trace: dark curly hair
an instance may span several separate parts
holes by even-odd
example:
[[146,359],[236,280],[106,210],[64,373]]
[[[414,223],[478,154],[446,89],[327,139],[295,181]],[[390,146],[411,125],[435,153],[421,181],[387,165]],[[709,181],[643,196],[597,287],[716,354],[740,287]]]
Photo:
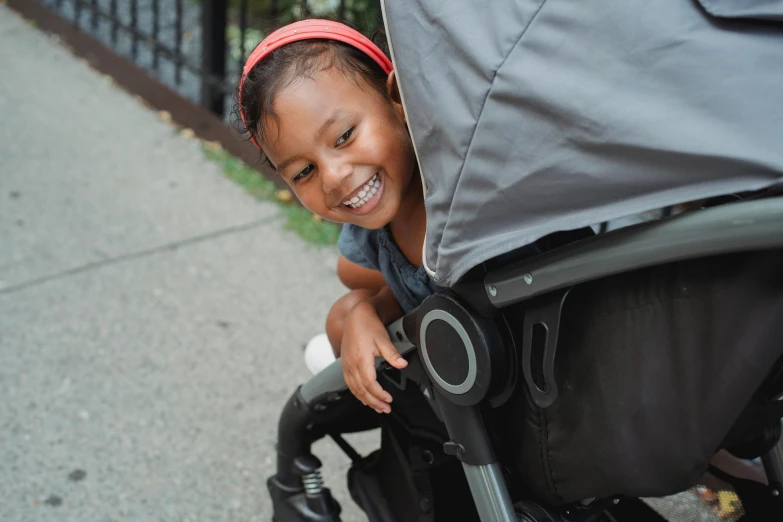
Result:
[[[243,132],[261,144],[267,130],[267,117],[277,118],[273,106],[275,95],[298,79],[305,77],[311,77],[314,73],[335,67],[351,80],[357,82],[363,81],[378,92],[384,99],[388,98],[386,90],[387,75],[375,61],[357,48],[337,41],[322,39],[314,39],[295,42],[276,49],[255,66],[246,76],[241,93],[237,85],[237,98],[242,104],[237,103],[234,109],[234,117]],[[386,40],[382,30],[376,30],[370,39],[389,56]],[[246,122],[242,125],[242,113]]]

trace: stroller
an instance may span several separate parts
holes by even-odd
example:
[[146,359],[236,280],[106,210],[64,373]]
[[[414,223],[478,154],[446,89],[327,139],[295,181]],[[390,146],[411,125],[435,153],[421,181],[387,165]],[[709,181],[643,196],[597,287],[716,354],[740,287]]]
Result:
[[[382,416],[361,405],[347,390],[338,361],[295,390],[279,418],[277,473],[267,481],[277,522],[339,520],[340,507],[323,483],[311,444],[328,434],[354,459],[348,477],[350,493],[372,522],[656,520],[654,512],[638,499],[684,492],[709,470],[731,481],[744,505],[746,520],[783,520],[783,445],[780,441],[783,379],[783,1],[673,0],[479,2],[475,0],[382,2],[384,22],[423,179],[428,220],[424,254],[427,270],[443,289],[388,328],[391,339],[410,364],[401,372],[378,360],[379,382],[394,398],[392,415]],[[763,459],[766,482],[731,477],[710,464],[719,449],[742,459]],[[360,457],[340,435],[381,427],[381,448]],[[610,231],[602,223],[660,208],[663,217]],[[543,252],[532,257],[519,255],[533,243]]]

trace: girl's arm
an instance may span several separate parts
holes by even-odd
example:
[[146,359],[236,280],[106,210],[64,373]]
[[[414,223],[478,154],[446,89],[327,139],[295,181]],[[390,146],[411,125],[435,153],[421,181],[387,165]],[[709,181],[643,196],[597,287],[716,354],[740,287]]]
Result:
[[404,312],[396,298],[391,291],[388,286],[384,285],[375,296],[368,301],[374,308],[377,315],[383,325],[388,325],[403,316]]

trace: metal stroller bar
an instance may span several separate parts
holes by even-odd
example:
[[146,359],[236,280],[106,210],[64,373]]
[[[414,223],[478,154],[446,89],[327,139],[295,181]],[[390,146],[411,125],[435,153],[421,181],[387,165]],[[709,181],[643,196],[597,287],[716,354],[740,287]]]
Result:
[[766,455],[762,456],[762,461],[769,485],[776,496],[780,495],[783,490],[783,438],[781,438]]
[[463,463],[463,468],[475,503],[482,522],[516,522],[517,520],[507,487],[498,463],[494,462],[490,464],[477,466]]
[[[477,405],[459,405],[452,402],[436,384],[436,394],[441,415],[452,440],[444,445],[444,451],[457,457],[462,463],[466,478],[481,522],[511,522],[517,520],[505,480],[492,448]],[[466,343],[466,349],[472,349],[471,343]],[[436,369],[432,368],[429,373],[435,373]],[[457,349],[457,345],[451,347]]]
[[779,248],[783,245],[783,197],[739,202],[684,214],[659,221],[629,227],[580,241],[529,260],[513,264],[490,273],[485,277],[484,286],[489,301],[496,307],[501,308],[541,294],[619,273],[670,262],[727,253]]

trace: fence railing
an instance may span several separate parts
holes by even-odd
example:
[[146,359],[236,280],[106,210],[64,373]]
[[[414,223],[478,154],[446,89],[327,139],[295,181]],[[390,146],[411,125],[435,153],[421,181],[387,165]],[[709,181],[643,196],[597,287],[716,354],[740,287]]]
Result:
[[79,30],[90,34],[119,54],[129,59],[181,95],[204,106],[224,118],[228,116],[233,105],[235,87],[247,55],[267,33],[280,25],[302,18],[317,17],[346,20],[368,34],[380,21],[379,0],[39,0],[45,5],[73,23]]

